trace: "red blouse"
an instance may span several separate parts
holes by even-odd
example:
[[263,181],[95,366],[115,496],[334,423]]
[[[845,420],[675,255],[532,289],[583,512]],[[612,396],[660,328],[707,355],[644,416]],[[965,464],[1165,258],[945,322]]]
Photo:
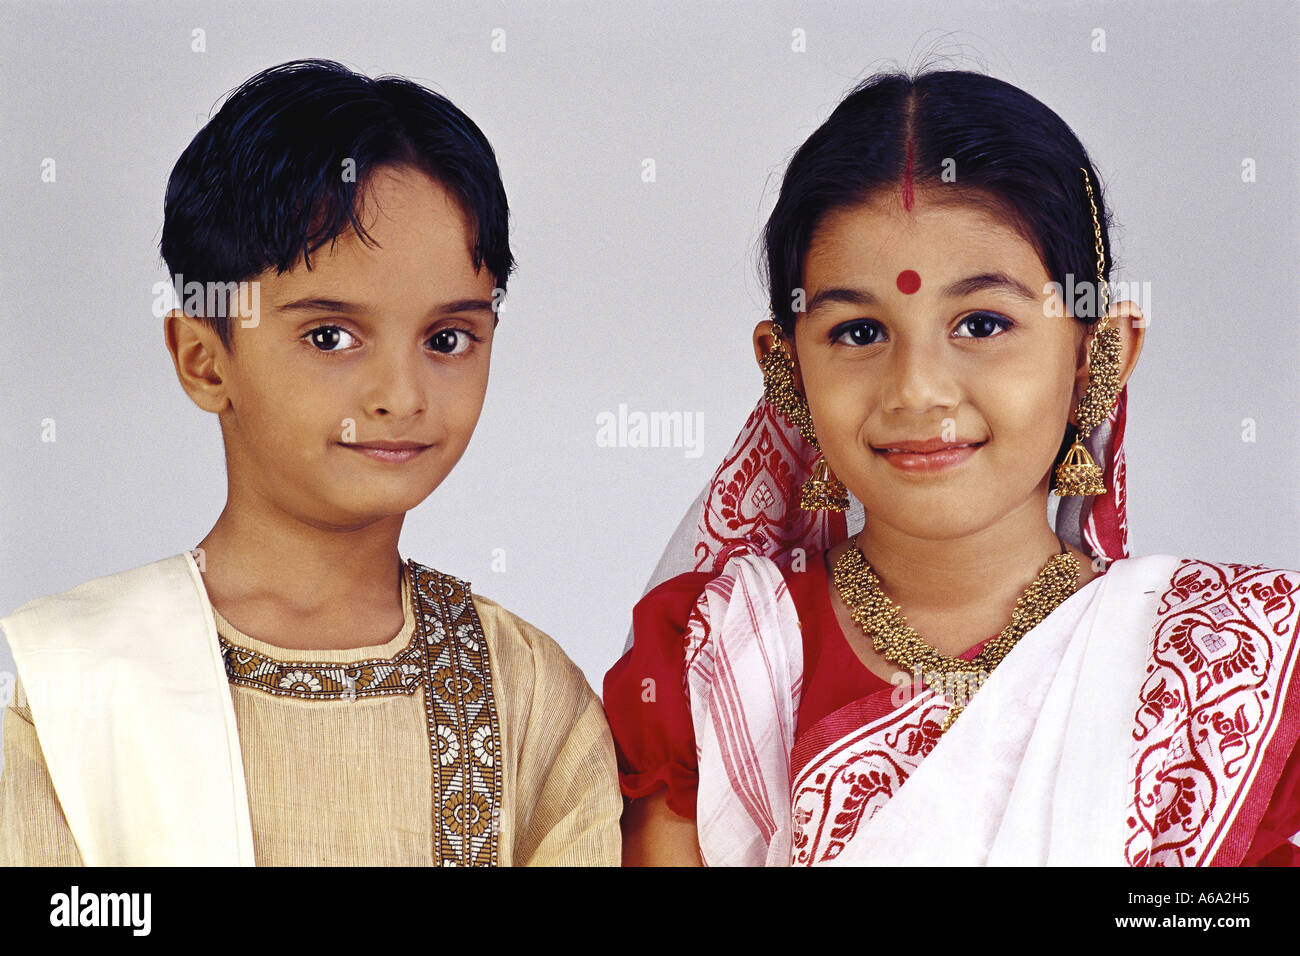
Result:
[[[668,805],[676,814],[694,820],[698,777],[698,768],[692,718],[683,682],[683,642],[689,617],[712,574],[692,571],[667,580],[644,596],[633,609],[634,646],[606,673],[603,690],[604,704],[615,741],[622,793],[629,798],[645,797],[666,786]],[[892,687],[865,667],[844,636],[830,602],[829,582],[824,553],[810,554],[806,571],[783,573],[802,626],[804,680],[796,720],[796,742],[827,715],[856,700]],[[1300,830],[1300,749],[1289,757],[1243,865],[1300,865],[1300,849],[1287,839]],[[970,659],[984,646],[983,640],[960,655]]]

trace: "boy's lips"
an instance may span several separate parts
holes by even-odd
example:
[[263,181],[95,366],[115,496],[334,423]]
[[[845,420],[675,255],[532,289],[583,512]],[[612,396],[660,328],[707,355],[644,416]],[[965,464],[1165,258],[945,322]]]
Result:
[[346,443],[349,447],[378,449],[389,450],[400,450],[421,449],[429,446],[424,443],[413,441],[373,441],[361,443]]
[[345,447],[359,452],[367,457],[377,461],[399,463],[408,461],[415,458],[430,446],[422,443],[411,441],[373,441],[362,443],[340,443]]

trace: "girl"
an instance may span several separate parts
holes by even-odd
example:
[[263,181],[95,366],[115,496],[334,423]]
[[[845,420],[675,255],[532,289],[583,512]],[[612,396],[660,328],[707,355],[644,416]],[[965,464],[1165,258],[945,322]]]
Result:
[[1110,303],[1108,219],[1099,179],[1083,147],[1060,117],[1020,89],[975,73],[874,76],[851,93],[794,156],[764,234],[772,317],[754,330],[766,393],[660,564],[671,574],[634,609],[633,645],[605,678],[605,701],[621,759],[625,864],[779,864],[870,863],[1187,865],[1300,862],[1300,762],[1291,756],[1300,727],[1298,572],[1159,555],[1133,558],[1127,553],[1123,440],[1129,380],[1144,342],[1145,320],[1134,302]]

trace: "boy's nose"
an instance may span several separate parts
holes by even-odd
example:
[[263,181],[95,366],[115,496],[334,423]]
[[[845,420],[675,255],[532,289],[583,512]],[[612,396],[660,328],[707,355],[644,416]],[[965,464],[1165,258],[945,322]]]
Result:
[[416,363],[403,357],[374,363],[374,368],[367,370],[369,382],[366,405],[370,413],[391,415],[397,418],[406,418],[424,410],[425,400]]

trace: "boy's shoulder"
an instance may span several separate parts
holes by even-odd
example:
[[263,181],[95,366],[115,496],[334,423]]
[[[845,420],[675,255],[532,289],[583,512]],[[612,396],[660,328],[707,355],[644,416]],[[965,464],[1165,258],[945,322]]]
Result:
[[191,570],[195,563],[187,551],[149,563],[94,578],[66,590],[34,598],[0,619],[0,622],[22,622],[61,614],[88,615],[111,613],[125,606],[142,609],[161,592],[179,589],[186,592],[192,591],[195,581]]
[[[32,697],[42,702],[46,714],[74,699],[87,714],[104,701],[113,682],[126,680],[128,673],[151,687],[176,674],[169,666],[195,652],[176,640],[181,628],[201,620],[201,581],[192,554],[184,552],[149,563],[94,578],[63,591],[34,598],[0,619],[0,660],[13,660],[16,673],[0,673],[0,702],[6,702],[22,718],[32,723]],[[99,679],[111,665],[114,681]]]
[[492,599],[473,590],[469,582],[413,561],[422,574],[435,576],[448,586],[451,593],[468,595],[472,600],[476,616],[481,626],[489,648],[489,655],[505,683],[513,685],[522,682],[557,688],[580,689],[586,693],[592,693],[583,673],[555,640],[542,630]]
[[[184,552],[147,564],[94,578],[67,590],[35,598],[0,619],[0,629],[15,659],[27,653],[76,651],[92,647],[112,654],[112,645],[144,630],[165,630],[170,621],[193,614],[203,587],[192,555]],[[88,635],[94,635],[94,642],[87,641]]]
[[491,642],[498,645],[507,646],[530,655],[541,665],[576,668],[557,642],[539,628],[484,595],[472,592],[476,612]]

